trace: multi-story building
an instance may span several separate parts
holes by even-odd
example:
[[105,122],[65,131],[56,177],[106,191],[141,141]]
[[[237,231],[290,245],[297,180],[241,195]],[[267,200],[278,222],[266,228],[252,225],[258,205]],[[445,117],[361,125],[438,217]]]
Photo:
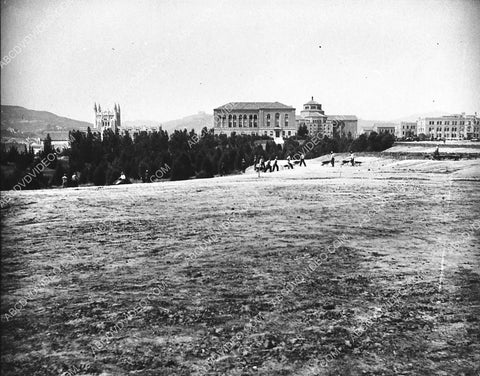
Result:
[[415,122],[402,122],[396,126],[396,137],[401,138],[406,138],[413,137],[417,136],[417,123]]
[[114,110],[112,111],[108,109],[102,111],[100,104],[95,103],[94,107],[95,115],[94,132],[100,133],[102,141],[104,132],[108,129],[110,129],[115,133],[123,135],[127,133],[133,138],[143,132],[150,133],[161,130],[161,125],[152,125],[130,126],[121,125],[121,112],[119,104],[114,104]]
[[106,110],[102,111],[100,104],[97,105],[95,102],[94,107],[95,116],[94,129],[99,132],[100,132],[102,141],[103,139],[103,134],[107,129],[111,129],[115,133],[120,132],[121,122],[121,115],[120,106],[116,104],[114,106],[114,111]]
[[[313,95],[309,101],[303,105],[303,109],[300,113],[300,117],[296,119],[298,127],[302,126],[306,126],[308,130],[309,134],[317,134],[321,135],[325,134],[327,126],[327,117],[322,109],[322,105],[314,100]],[[333,125],[329,124],[330,128]]]
[[354,115],[327,115],[326,130],[325,135],[332,137],[334,133],[343,136],[355,138],[357,137],[358,121],[357,117]]
[[380,134],[381,133],[389,133],[395,136],[395,132],[397,125],[393,123],[375,123],[373,127],[373,129],[376,133]]
[[426,135],[428,138],[452,140],[473,139],[479,138],[480,134],[480,119],[476,113],[473,115],[467,115],[463,114],[458,114],[436,117],[430,117],[420,118],[417,122],[417,133]]
[[358,119],[353,115],[326,115],[322,109],[322,105],[314,100],[313,96],[311,100],[303,105],[303,109],[300,113],[297,123],[298,127],[305,125],[311,135],[316,134],[322,137],[325,136],[332,137],[335,133],[347,136],[350,134],[354,139],[357,135],[357,129]]
[[214,133],[230,135],[234,132],[238,134],[265,135],[274,138],[276,143],[283,143],[283,138],[296,135],[297,129],[295,119],[295,108],[283,104],[278,102],[232,102],[214,109]]

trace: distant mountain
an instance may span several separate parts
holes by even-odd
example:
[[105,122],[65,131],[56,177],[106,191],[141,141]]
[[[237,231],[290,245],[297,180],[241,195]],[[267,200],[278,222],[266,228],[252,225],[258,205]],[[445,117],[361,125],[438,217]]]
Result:
[[185,128],[189,131],[193,129],[199,133],[204,127],[211,128],[213,127],[213,115],[203,112],[199,112],[198,114],[187,116],[180,119],[172,120],[164,122],[145,120],[124,121],[122,126],[129,127],[156,126],[161,125],[163,130],[165,130],[171,133],[175,130],[181,130]]
[[201,131],[204,127],[211,128],[213,127],[213,114],[208,114],[204,112],[200,112],[195,115],[191,115],[177,120],[173,120],[169,121],[163,123],[163,129],[171,131],[176,130],[180,130],[185,128],[188,130],[194,129],[196,132]]
[[18,106],[1,105],[1,133],[2,137],[37,137],[44,138],[48,132],[54,139],[56,135],[61,138],[70,131],[74,129],[79,130],[86,130],[88,126],[92,127],[93,125],[89,123],[55,115],[51,112],[31,110]]

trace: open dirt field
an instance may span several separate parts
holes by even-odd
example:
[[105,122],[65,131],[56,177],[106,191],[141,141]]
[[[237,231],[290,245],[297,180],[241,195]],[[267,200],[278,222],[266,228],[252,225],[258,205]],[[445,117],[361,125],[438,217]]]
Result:
[[322,166],[322,158],[307,161],[307,167],[258,175],[249,169],[245,175],[202,180],[105,187],[9,192],[10,205],[1,212],[2,233],[1,267],[2,375],[391,375],[451,375],[478,376],[480,372],[480,161],[397,160],[358,156],[362,166]]
[[478,157],[480,154],[480,142],[456,141],[449,140],[445,144],[441,141],[408,142],[396,142],[393,147],[386,150],[387,153],[410,153],[417,154],[424,153],[433,154],[438,144],[439,147],[439,152],[442,154],[453,154],[474,155]]

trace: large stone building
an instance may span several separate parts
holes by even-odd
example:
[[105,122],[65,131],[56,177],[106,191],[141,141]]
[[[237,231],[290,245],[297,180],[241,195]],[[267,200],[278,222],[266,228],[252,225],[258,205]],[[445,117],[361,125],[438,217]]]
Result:
[[452,140],[477,139],[480,137],[480,117],[478,117],[476,112],[474,115],[467,115],[463,114],[458,114],[436,117],[430,117],[420,118],[417,122],[417,133],[426,135],[428,138]]
[[99,132],[100,132],[102,140],[105,131],[109,129],[115,133],[120,132],[121,122],[121,113],[120,106],[116,104],[114,106],[114,110],[112,111],[108,109],[102,111],[100,104],[97,105],[95,102],[94,106],[95,118],[94,129]]
[[123,135],[127,133],[133,138],[143,132],[150,133],[161,130],[161,125],[152,125],[130,126],[121,125],[121,112],[119,104],[115,104],[113,111],[108,109],[102,111],[100,104],[95,103],[94,108],[95,116],[94,131],[100,133],[102,141],[104,132],[108,129],[110,129],[115,133]]
[[310,101],[309,101],[303,105],[303,109],[300,113],[300,116],[297,120],[298,127],[302,126],[306,126],[310,135],[316,134],[320,134],[322,135],[326,133],[327,121],[327,117],[324,112],[320,103],[316,102],[312,96]]
[[402,123],[396,125],[396,130],[395,134],[397,138],[409,138],[416,137],[417,135],[417,123],[415,122],[400,122]]
[[215,134],[225,134],[229,136],[233,133],[239,134],[262,135],[266,135],[273,138],[276,143],[283,143],[283,138],[296,135],[297,131],[295,120],[295,108],[283,104],[278,102],[232,102],[214,109],[214,130]]
[[326,136],[331,137],[335,134],[348,136],[350,134],[354,139],[357,135],[357,130],[358,120],[356,116],[352,115],[325,115],[324,111],[321,104],[315,101],[312,96],[311,100],[304,104],[297,121],[297,127],[306,126],[310,135],[316,134],[321,137]]

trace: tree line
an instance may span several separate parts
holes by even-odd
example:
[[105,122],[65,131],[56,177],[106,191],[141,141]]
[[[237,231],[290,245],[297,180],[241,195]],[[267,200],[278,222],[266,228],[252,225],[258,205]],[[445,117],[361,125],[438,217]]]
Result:
[[[51,153],[55,153],[55,159],[47,166],[54,171],[53,175],[47,177],[42,174],[26,188],[41,188],[61,185],[64,173],[70,178],[73,174],[78,174],[79,184],[110,185],[123,173],[130,179],[136,180],[153,181],[159,179],[182,180],[192,178],[208,178],[218,175],[238,174],[244,166],[252,165],[255,157],[286,159],[289,154],[293,158],[302,152],[307,159],[314,158],[330,153],[375,151],[381,151],[393,146],[394,138],[391,134],[378,134],[373,132],[368,136],[364,134],[355,139],[349,136],[334,134],[332,138],[308,134],[307,128],[301,128],[299,136],[286,138],[283,146],[276,144],[267,136],[233,134],[229,136],[225,135],[214,135],[213,129],[205,128],[200,133],[184,130],[176,130],[169,135],[167,131],[161,130],[150,133],[143,132],[132,138],[128,133],[124,135],[116,134],[109,130],[105,132],[102,140],[98,133],[80,131],[70,131],[70,148],[61,152],[54,151],[49,135],[44,142],[44,150],[36,157],[31,150],[21,153],[13,149],[1,153],[2,168],[1,185],[2,190],[11,189],[25,173],[43,158]],[[6,175],[5,165],[13,166],[13,171]]]

